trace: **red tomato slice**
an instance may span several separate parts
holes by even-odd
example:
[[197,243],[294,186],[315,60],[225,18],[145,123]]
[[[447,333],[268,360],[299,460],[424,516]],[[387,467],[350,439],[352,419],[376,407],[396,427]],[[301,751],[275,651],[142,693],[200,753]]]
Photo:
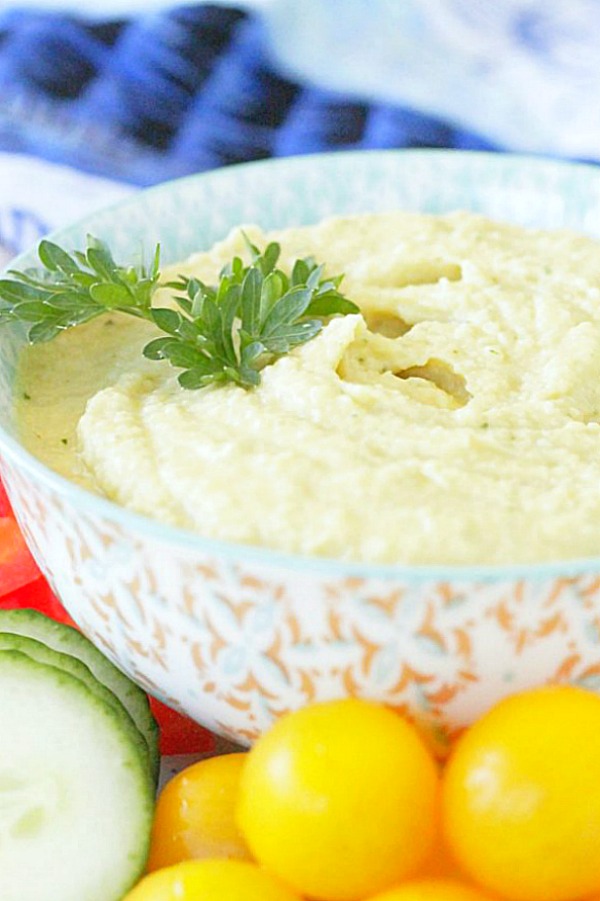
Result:
[[9,517],[2,517],[0,521],[0,597],[21,587],[39,578],[40,572],[28,549],[15,520]]
[[46,580],[41,576],[34,581],[18,589],[0,597],[0,609],[31,608],[43,613],[57,621],[76,626],[74,622],[54,594]]
[[175,711],[154,698],[150,697],[151,707],[160,727],[160,745],[161,755],[195,754],[215,751],[215,740],[213,735],[194,721]]
[[12,510],[5,490],[0,479],[0,518],[8,516],[12,516]]

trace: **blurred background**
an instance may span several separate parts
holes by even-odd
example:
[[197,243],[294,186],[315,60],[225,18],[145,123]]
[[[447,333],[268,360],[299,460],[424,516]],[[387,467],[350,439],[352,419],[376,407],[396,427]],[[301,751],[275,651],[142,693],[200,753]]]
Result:
[[33,242],[41,234],[137,188],[214,167],[275,156],[369,148],[424,147],[526,152],[593,161],[600,160],[600,112],[596,100],[600,77],[600,6],[596,0],[373,0],[241,0],[231,3],[188,3],[130,0],[0,0],[0,244],[4,258]]

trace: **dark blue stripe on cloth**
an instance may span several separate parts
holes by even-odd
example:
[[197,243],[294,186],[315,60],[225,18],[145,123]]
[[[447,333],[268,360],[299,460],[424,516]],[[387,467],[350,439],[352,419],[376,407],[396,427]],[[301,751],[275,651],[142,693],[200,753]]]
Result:
[[236,31],[227,54],[223,55],[191,107],[179,134],[173,143],[173,154],[183,167],[190,165],[197,168],[264,158],[272,155],[278,130],[285,123],[289,109],[300,88],[277,74],[268,64],[264,55],[264,39],[260,22],[248,21]]
[[13,15],[0,18],[0,32],[2,39],[0,46],[0,93],[8,92],[16,87],[58,99],[71,99],[79,96],[102,67],[109,55],[109,47],[93,33],[68,18],[61,18],[59,30],[55,16],[36,14],[19,16]]

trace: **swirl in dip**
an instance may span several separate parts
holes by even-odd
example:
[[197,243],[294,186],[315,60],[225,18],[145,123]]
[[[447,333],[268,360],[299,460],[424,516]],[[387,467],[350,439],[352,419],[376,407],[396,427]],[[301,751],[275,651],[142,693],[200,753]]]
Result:
[[[342,291],[359,305],[363,314],[331,319],[318,336],[263,370],[261,386],[249,391],[234,385],[183,390],[171,365],[144,360],[141,349],[153,334],[149,324],[112,315],[26,350],[21,361],[19,415],[24,444],[52,468],[133,510],[207,536],[306,554],[385,563],[518,563],[600,554],[600,245],[592,239],[564,232],[532,231],[461,212],[443,216],[391,213],[350,217],[264,235],[256,228],[245,229],[256,245],[279,240],[284,270],[298,257],[313,255],[331,274],[345,272]],[[220,268],[235,254],[244,255],[242,235],[237,230],[219,245],[164,273],[165,282],[179,272],[216,282]]]

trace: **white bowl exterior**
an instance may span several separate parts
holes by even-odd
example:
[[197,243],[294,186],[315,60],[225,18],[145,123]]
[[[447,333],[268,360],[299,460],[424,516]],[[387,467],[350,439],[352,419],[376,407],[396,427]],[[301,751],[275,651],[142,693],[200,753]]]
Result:
[[[378,699],[409,714],[423,726],[438,749],[499,697],[530,685],[567,680],[596,688],[600,673],[600,560],[583,567],[534,567],[521,573],[498,569],[377,568],[306,562],[181,536],[90,497],[34,463],[8,436],[12,426],[7,399],[15,353],[4,332],[0,370],[4,398],[0,418],[8,435],[0,435],[0,469],[21,525],[39,563],[71,615],[113,660],[148,690],[219,733],[248,744],[282,713],[310,702],[351,695]],[[565,225],[592,233],[600,227],[600,173],[586,168],[486,155],[390,152],[285,161],[223,171],[146,193],[118,214],[109,211],[65,233],[75,242],[87,229],[108,239],[121,257],[156,230],[171,260],[211,243],[238,222],[257,220],[266,227],[290,224],[289,206],[298,213],[297,221],[308,222],[333,213],[400,206],[431,211],[468,208],[531,225]],[[208,210],[200,242],[197,207]]]
[[600,576],[592,572],[542,578],[415,578],[377,574],[325,574],[320,568],[292,569],[283,565],[234,558],[155,539],[106,517],[76,511],[58,494],[33,483],[19,468],[3,464],[2,469],[31,547],[71,615],[108,656],[146,689],[222,735],[248,744],[284,712],[312,702],[351,695],[379,700],[411,716],[429,737],[433,746],[443,755],[450,738],[502,696],[535,684],[569,681],[595,688],[600,685]]

